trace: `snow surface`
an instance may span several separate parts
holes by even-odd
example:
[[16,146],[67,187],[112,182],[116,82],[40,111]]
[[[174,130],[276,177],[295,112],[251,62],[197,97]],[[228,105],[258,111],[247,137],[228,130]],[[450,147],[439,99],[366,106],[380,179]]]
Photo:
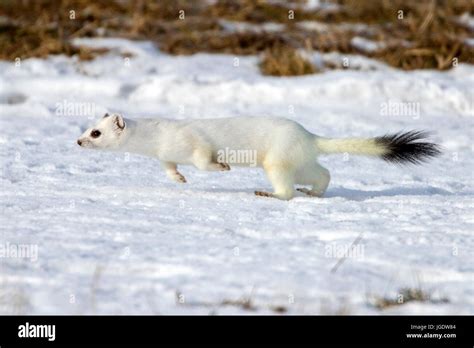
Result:
[[351,39],[351,45],[355,48],[359,50],[364,52],[371,53],[378,51],[384,48],[385,48],[385,44],[382,42],[378,42],[366,39],[362,37],[356,36]]
[[474,17],[472,16],[467,12],[464,13],[464,14],[458,17],[458,23],[462,25],[463,25],[469,29],[474,30]]
[[271,32],[279,32],[285,30],[285,25],[280,23],[270,22],[265,22],[260,24],[255,24],[244,22],[233,21],[223,20],[219,20],[220,26],[226,31],[232,33],[238,33],[242,32],[246,33],[250,32],[254,33]]
[[[19,67],[10,62],[0,62],[1,182],[0,247],[28,244],[37,247],[37,258],[0,257],[0,312],[41,314],[88,313],[184,314],[189,313],[273,313],[273,307],[284,307],[289,314],[446,313],[474,313],[473,212],[473,148],[472,144],[474,67],[462,64],[447,72],[426,71],[404,72],[376,63],[374,69],[351,70],[357,57],[349,56],[350,68],[301,77],[263,77],[258,70],[258,57],[199,54],[188,56],[169,56],[156,50],[151,43],[112,39],[81,39],[75,43],[111,47],[112,52],[87,63],[63,56],[24,60]],[[189,184],[170,183],[154,159],[132,155],[90,151],[77,147],[76,138],[91,124],[106,111],[121,112],[127,117],[207,118],[246,115],[284,116],[296,120],[312,132],[326,136],[374,136],[408,129],[428,129],[445,150],[443,156],[423,166],[396,167],[375,159],[339,155],[321,158],[321,162],[331,170],[332,180],[326,198],[318,199],[300,195],[288,202],[253,196],[254,189],[271,189],[261,169],[234,168],[229,172],[202,172],[190,167],[180,168]],[[397,299],[399,290],[420,287],[434,299],[430,302],[412,302],[379,310],[372,304],[379,298]],[[388,106],[416,106],[412,113],[382,112]],[[249,310],[234,303],[249,297],[256,310]],[[360,235],[342,263],[337,261]],[[134,54],[130,59],[119,55],[126,52]],[[314,54],[315,62],[323,56]]]

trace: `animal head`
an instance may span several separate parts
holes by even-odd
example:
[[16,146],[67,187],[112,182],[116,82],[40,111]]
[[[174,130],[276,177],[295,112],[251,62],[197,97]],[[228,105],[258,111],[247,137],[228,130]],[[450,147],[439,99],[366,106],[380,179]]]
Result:
[[105,114],[103,118],[94,126],[88,129],[81,135],[77,141],[78,145],[85,148],[100,149],[107,149],[112,150],[118,148],[122,142],[126,131],[126,124],[124,118],[118,114]]

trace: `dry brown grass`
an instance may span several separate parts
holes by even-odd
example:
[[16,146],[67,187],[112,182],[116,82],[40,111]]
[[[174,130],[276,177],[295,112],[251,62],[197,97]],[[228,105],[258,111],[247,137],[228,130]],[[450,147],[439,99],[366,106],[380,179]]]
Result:
[[346,20],[373,24],[377,30],[375,36],[376,40],[387,42],[389,39],[396,45],[389,45],[385,49],[370,55],[383,61],[392,66],[406,70],[421,69],[437,69],[444,70],[452,67],[454,57],[460,62],[474,64],[474,48],[466,45],[463,41],[471,35],[468,29],[456,22],[456,18],[466,12],[474,15],[474,3],[470,0],[459,0],[455,1],[441,0],[425,0],[415,1],[393,0],[384,0],[375,2],[366,0],[338,0],[344,10],[340,14],[342,19]]
[[[0,59],[12,60],[16,58],[39,57],[44,57],[50,54],[78,55],[80,59],[89,59],[106,51],[74,47],[70,42],[71,38],[80,37],[115,36],[136,39],[153,39],[157,36],[167,32],[165,22],[170,21],[178,22],[179,10],[185,10],[187,15],[192,14],[197,6],[190,1],[180,1],[162,0],[158,2],[144,1],[112,1],[70,0],[25,0],[19,1],[8,0],[0,2],[0,16],[4,18],[0,22]],[[186,21],[186,26],[181,23],[181,28],[188,30],[201,30],[203,27],[192,27],[192,21]]]
[[288,46],[277,45],[266,50],[263,55],[263,58],[260,63],[260,70],[264,75],[279,76],[294,76],[312,74],[317,71],[316,67],[312,63],[293,48]]
[[400,10],[404,11],[404,17],[421,18],[425,19],[431,7],[439,9],[443,14],[443,16],[449,17],[459,15],[465,12],[470,12],[472,13],[474,6],[471,0],[419,0],[415,1],[399,0],[380,0],[376,1],[368,0],[335,0],[334,2],[341,5],[341,11],[334,13],[334,20],[341,22],[356,22],[377,24],[396,23],[399,21],[398,16]]
[[246,55],[255,54],[283,41],[280,35],[256,33],[249,32],[243,33],[234,33],[230,34],[224,33],[219,34],[206,32],[180,32],[168,36],[159,41],[160,49],[165,52],[173,54],[191,54],[199,52],[222,53],[241,55]]
[[372,298],[372,305],[378,309],[382,310],[396,306],[400,306],[404,304],[412,302],[433,303],[446,303],[450,301],[446,298],[433,299],[431,295],[427,292],[418,287],[416,288],[404,288],[400,289],[397,298],[379,297],[376,296]]
[[[263,23],[269,21],[274,22],[287,23],[291,21],[289,18],[289,8],[277,3],[271,3],[263,1],[241,0],[242,1],[221,0],[209,7],[206,12],[210,17],[225,19],[235,21],[257,23]],[[293,2],[297,4],[301,2]],[[303,19],[299,15],[298,18]],[[302,9],[300,12],[303,13]]]
[[[192,54],[198,52],[225,53],[242,55],[263,53],[262,72],[271,75],[285,75],[317,72],[296,53],[296,49],[307,48],[324,52],[359,53],[381,60],[392,66],[406,70],[432,68],[441,70],[452,67],[453,59],[474,65],[474,48],[465,44],[465,39],[473,34],[468,28],[456,22],[456,17],[467,12],[474,16],[474,3],[470,0],[378,0],[332,0],[340,7],[336,10],[303,10],[301,6],[302,0],[280,3],[244,0],[219,0],[209,6],[208,2],[184,0],[137,1],[45,0],[0,1],[0,59],[12,60],[16,58],[45,57],[50,54],[76,55],[81,59],[91,59],[107,51],[71,46],[70,39],[77,37],[111,36],[152,40],[165,52],[172,54]],[[371,29],[357,35],[386,43],[386,48],[375,52],[358,52],[351,44],[351,39],[357,34],[348,28],[341,29],[336,23],[365,23]],[[277,22],[286,25],[282,32],[227,32],[218,21],[223,19],[254,23]],[[302,28],[295,24],[303,20],[315,20],[328,25],[328,31],[314,32]],[[289,19],[289,10],[294,11],[294,19]],[[75,19],[70,18],[71,10],[75,11]],[[185,19],[180,19],[180,11],[184,11]],[[400,9],[404,19],[398,19]]]

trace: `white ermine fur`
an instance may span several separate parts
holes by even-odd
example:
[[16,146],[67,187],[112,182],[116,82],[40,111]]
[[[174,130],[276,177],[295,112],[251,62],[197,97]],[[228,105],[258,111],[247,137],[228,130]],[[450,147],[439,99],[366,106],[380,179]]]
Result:
[[[230,170],[230,165],[263,167],[274,189],[273,193],[255,191],[257,195],[274,197],[286,200],[293,198],[295,184],[308,185],[312,188],[299,188],[298,190],[312,196],[322,197],[327,188],[330,180],[330,172],[316,161],[317,156],[324,154],[341,153],[375,156],[391,162],[400,163],[406,162],[417,163],[440,153],[436,144],[423,141],[427,134],[415,131],[366,139],[357,138],[335,139],[325,138],[312,134],[296,122],[282,118],[256,117],[243,117],[189,120],[151,119],[126,119],[117,114],[110,115],[106,114],[95,126],[86,130],[77,142],[81,146],[87,148],[135,153],[157,158],[170,179],[183,183],[187,181],[178,170],[177,165],[193,165],[200,170],[213,171],[223,171]],[[255,164],[245,160],[235,160],[235,155],[228,164],[221,160],[224,151],[239,155],[248,152],[255,155],[244,158],[254,158]]]

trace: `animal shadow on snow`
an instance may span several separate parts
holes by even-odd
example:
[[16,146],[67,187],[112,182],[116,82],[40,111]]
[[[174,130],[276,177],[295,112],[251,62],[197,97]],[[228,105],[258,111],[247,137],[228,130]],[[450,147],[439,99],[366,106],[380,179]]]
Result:
[[356,201],[362,201],[373,198],[378,197],[409,196],[422,196],[441,195],[446,196],[453,195],[453,193],[445,190],[429,186],[429,187],[412,188],[400,187],[396,187],[388,189],[376,191],[370,190],[366,191],[344,188],[338,188],[330,189],[326,192],[325,197],[330,198],[340,197]]
[[[341,187],[335,188],[329,188],[322,199],[328,198],[343,198],[355,201],[362,201],[378,197],[410,196],[429,196],[436,195],[449,196],[455,194],[453,193],[442,189],[429,186],[429,187],[410,188],[402,187],[397,187],[378,191],[370,190],[365,191],[363,190],[350,189]],[[231,188],[199,188],[200,193],[211,193],[213,194],[218,193],[222,194],[231,193],[247,193],[253,195],[254,189],[244,188],[241,189],[237,188]],[[320,198],[309,197],[303,194],[295,193],[295,198],[300,197],[306,197],[309,199],[321,199]],[[270,191],[272,191],[270,187],[262,186]]]

